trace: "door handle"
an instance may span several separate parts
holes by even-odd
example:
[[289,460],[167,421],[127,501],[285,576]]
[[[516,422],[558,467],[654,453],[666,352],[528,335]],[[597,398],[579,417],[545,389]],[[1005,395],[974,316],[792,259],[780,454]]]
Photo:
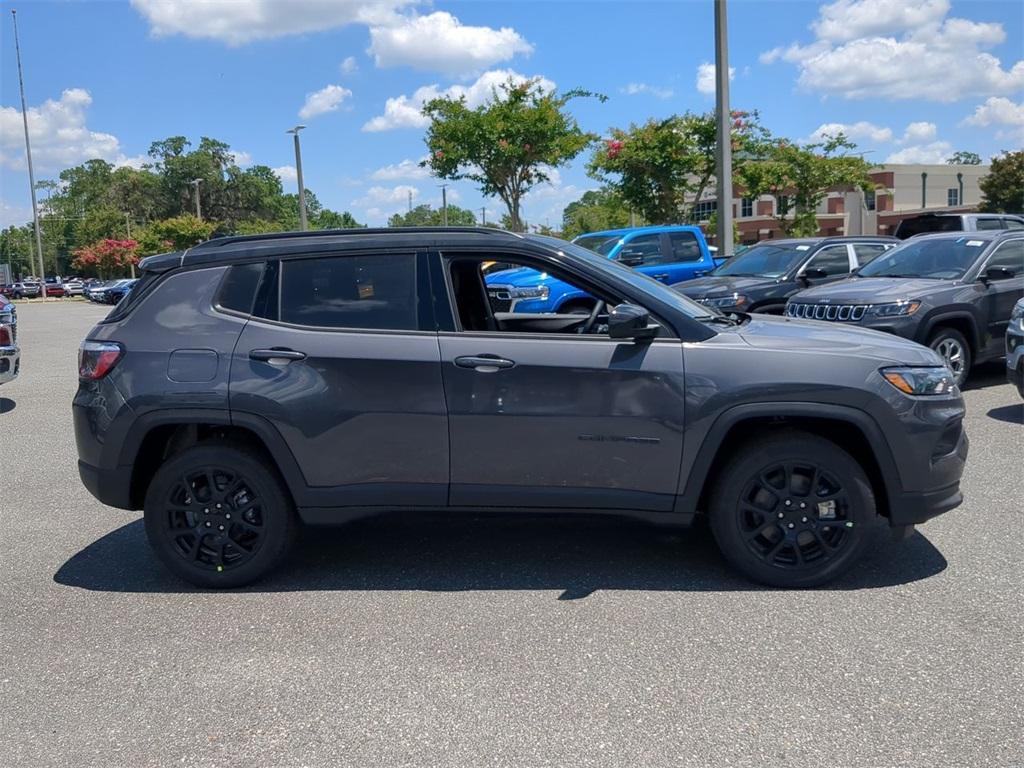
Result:
[[494,356],[482,355],[480,356],[462,356],[455,358],[454,362],[456,366],[464,368],[472,368],[480,372],[490,373],[502,369],[512,368],[515,364],[513,361]]
[[303,360],[308,356],[305,353],[290,349],[275,349],[255,349],[250,351],[249,356],[251,360],[267,362],[277,365],[281,365],[290,363],[294,361]]
[[662,273],[660,274],[655,274],[652,276],[656,279],[661,281],[665,281],[669,279],[669,274],[667,273]]

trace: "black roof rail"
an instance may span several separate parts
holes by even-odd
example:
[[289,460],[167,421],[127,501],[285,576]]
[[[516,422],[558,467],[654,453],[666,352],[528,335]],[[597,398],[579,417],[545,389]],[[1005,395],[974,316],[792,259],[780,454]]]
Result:
[[201,252],[239,243],[261,241],[290,240],[316,237],[430,233],[434,234],[455,233],[482,234],[521,237],[521,235],[506,230],[489,227],[472,227],[464,226],[436,227],[419,226],[413,227],[361,228],[348,228],[283,232],[219,237],[197,244],[189,249],[190,253]]

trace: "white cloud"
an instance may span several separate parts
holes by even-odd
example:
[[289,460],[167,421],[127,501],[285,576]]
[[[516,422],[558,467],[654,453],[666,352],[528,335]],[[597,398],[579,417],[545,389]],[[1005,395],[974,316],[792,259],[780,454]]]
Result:
[[1005,42],[1006,34],[1002,24],[948,17],[948,0],[841,0],[821,7],[819,19],[812,26],[818,38],[808,45],[795,44],[762,53],[762,64],[782,60],[795,64],[799,69],[798,84],[802,89],[824,95],[837,94],[849,99],[924,99],[949,103],[971,95],[995,95],[1015,92],[1024,86],[1024,59],[1004,69],[1001,61],[986,50]]
[[[716,91],[716,67],[713,63],[704,62],[699,65],[697,69],[696,80],[696,88],[700,93],[708,95],[714,95]],[[730,82],[735,78],[735,68],[729,67],[729,76]]]
[[354,56],[347,56],[339,66],[340,70],[343,74],[351,74],[358,70],[358,64]]
[[[520,83],[530,79],[514,71],[498,69],[485,72],[474,82],[467,86],[455,85],[443,90],[436,84],[420,87],[411,96],[403,95],[386,99],[384,114],[375,117],[364,124],[362,130],[368,132],[386,131],[401,128],[422,128],[429,124],[429,119],[420,112],[424,103],[437,97],[465,98],[468,107],[473,108],[482,104],[489,99],[497,88],[510,80],[516,83]],[[541,87],[547,90],[555,89],[555,84],[545,78],[537,78]]]
[[820,141],[828,137],[833,137],[841,133],[850,139],[865,139],[875,142],[890,142],[893,138],[893,131],[889,128],[876,125],[867,121],[859,121],[851,124],[837,123],[826,123],[819,126],[809,137],[811,141]]
[[1001,97],[989,97],[984,104],[978,106],[973,114],[962,122],[967,125],[987,127],[993,125],[1024,126],[1024,103],[1016,103],[1007,98]]
[[344,100],[352,95],[351,91],[339,85],[330,84],[315,92],[307,94],[305,102],[298,114],[300,119],[307,120],[318,115],[337,110],[340,105]]
[[295,167],[290,165],[286,165],[271,169],[283,184],[297,184],[297,172]]
[[410,185],[399,185],[394,187],[372,186],[361,196],[352,200],[352,205],[358,208],[364,208],[398,205],[406,206],[409,201],[409,196],[411,192],[413,205],[420,195],[420,190]]
[[430,177],[429,169],[419,165],[419,161],[405,159],[396,164],[390,164],[376,170],[371,174],[370,178],[379,181],[391,181],[409,179],[422,179]]
[[652,95],[660,99],[667,99],[672,97],[673,93],[673,89],[654,86],[644,83],[630,83],[619,91],[627,95],[635,95],[647,93]]
[[239,150],[231,152],[230,155],[234,163],[238,166],[242,168],[252,165],[253,158],[249,152]]
[[152,35],[159,37],[180,34],[193,38],[217,40],[232,45],[240,45],[256,40],[329,30],[356,23],[373,24],[389,22],[397,9],[410,5],[413,0],[373,0],[338,2],[334,0],[205,0],[132,0],[132,6],[148,20]]
[[450,13],[439,11],[427,15],[393,16],[390,23],[370,27],[371,44],[368,50],[378,67],[386,68],[402,66],[441,72],[455,76],[464,76],[509,59],[518,54],[530,54],[534,47],[512,28],[493,29],[489,27],[464,25]]
[[903,144],[928,142],[935,139],[937,135],[937,127],[934,123],[921,121],[908,124],[900,141]]
[[953,152],[952,145],[947,141],[937,139],[937,126],[933,123],[921,121],[908,124],[901,137],[897,142],[902,148],[890,154],[883,162],[897,164],[942,164]]
[[[4,200],[0,200],[0,228],[5,228],[11,226],[21,226],[32,220],[32,210],[30,206],[26,205],[22,206],[11,204]],[[26,180],[25,184],[27,196],[28,184]]]
[[[112,134],[90,130],[86,124],[86,111],[93,101],[88,91],[79,87],[63,91],[59,100],[48,99],[41,105],[28,108],[29,130],[35,168],[42,172],[69,167],[91,159],[99,158],[117,165],[140,166],[145,159],[140,157],[127,157],[122,151],[118,138]],[[26,169],[22,112],[12,107],[0,107],[0,166],[16,169]]]

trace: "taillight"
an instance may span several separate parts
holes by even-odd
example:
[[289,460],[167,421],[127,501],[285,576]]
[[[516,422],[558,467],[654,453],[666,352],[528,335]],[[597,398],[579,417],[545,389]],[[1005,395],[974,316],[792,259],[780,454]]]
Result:
[[9,326],[5,325],[0,325],[0,347],[5,346],[13,346],[12,335]]
[[119,360],[123,353],[122,347],[115,343],[84,341],[80,344],[79,355],[79,378],[86,380],[99,380],[106,376]]

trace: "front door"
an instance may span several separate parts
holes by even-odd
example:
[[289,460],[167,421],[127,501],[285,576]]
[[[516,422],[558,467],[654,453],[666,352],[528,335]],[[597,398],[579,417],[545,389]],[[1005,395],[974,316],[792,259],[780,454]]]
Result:
[[[679,478],[684,420],[683,352],[679,340],[665,337],[646,344],[609,338],[602,317],[501,315],[479,300],[483,284],[476,285],[463,255],[459,260],[457,279],[451,280],[452,261],[445,259],[449,288],[454,294],[457,330],[439,334],[442,370],[448,407],[451,454],[451,505],[458,506],[545,507],[670,511]],[[611,302],[598,288],[558,275],[587,293]],[[556,265],[525,260],[523,265],[557,274]],[[478,312],[490,313],[490,317],[473,317]]]
[[267,305],[258,307],[239,338],[231,365],[230,402],[233,413],[246,412],[269,418],[290,448],[309,486],[316,488],[325,506],[394,505],[444,505],[447,500],[448,466],[448,431],[436,333],[428,301],[421,301],[425,254],[387,252],[281,260],[278,285],[260,288]]
[[986,291],[988,313],[987,332],[987,345],[989,353],[1002,356],[1004,348],[1004,339],[1014,305],[1024,294],[1024,239],[1014,239],[1000,244],[982,268],[981,273],[983,277],[986,270],[993,268],[1004,268],[1014,276],[1003,279],[989,281]]

